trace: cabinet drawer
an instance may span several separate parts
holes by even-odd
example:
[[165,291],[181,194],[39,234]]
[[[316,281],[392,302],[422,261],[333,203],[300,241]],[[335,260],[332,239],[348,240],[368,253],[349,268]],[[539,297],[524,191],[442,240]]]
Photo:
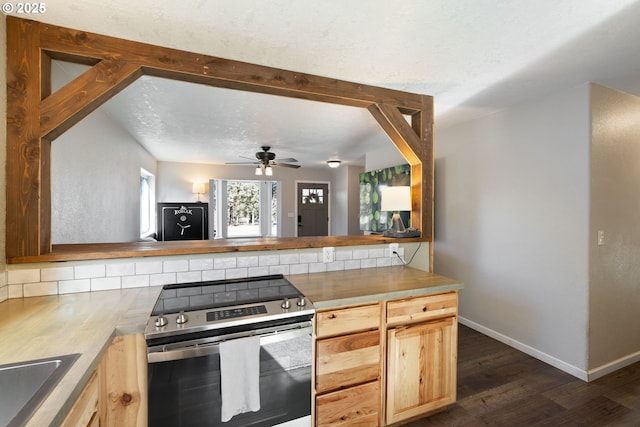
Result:
[[320,340],[316,341],[316,373],[315,386],[318,393],[337,389],[378,379],[380,366],[380,335],[379,330],[342,336]]
[[318,312],[316,321],[317,327],[317,338],[361,331],[378,328],[380,323],[380,305],[377,304],[355,307]]
[[316,427],[329,426],[378,426],[380,393],[379,390],[379,381],[362,385],[316,397]]
[[387,322],[388,326],[393,326],[413,323],[457,315],[458,299],[457,292],[448,292],[445,293],[421,297],[417,297],[388,302],[387,307]]
[[94,372],[88,382],[61,425],[61,427],[93,426],[98,424],[98,415],[99,385],[97,373]]

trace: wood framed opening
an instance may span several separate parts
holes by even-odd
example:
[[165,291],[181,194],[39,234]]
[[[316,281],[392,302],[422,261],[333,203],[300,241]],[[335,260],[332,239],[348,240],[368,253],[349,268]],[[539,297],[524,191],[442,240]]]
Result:
[[[257,65],[120,39],[8,16],[7,21],[7,212],[6,251],[8,263],[38,262],[260,250],[377,244],[395,240],[379,236],[343,236],[288,238],[261,238],[238,241],[141,242],[64,245],[51,245],[51,214],[50,157],[52,141],[141,76],[148,75],[213,86],[365,108],[370,112],[411,166],[412,207],[411,222],[423,235],[403,241],[433,241],[433,97]],[[51,60],[61,60],[91,65],[90,69],[55,92],[51,89]],[[411,116],[411,124],[404,118]]]

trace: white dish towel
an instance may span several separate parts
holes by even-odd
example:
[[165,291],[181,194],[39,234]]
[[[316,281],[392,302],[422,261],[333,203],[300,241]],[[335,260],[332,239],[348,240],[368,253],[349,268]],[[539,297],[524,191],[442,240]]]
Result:
[[260,410],[259,368],[260,338],[256,336],[231,340],[220,343],[221,399],[222,399],[221,422],[227,422],[235,415],[247,412],[254,412]]

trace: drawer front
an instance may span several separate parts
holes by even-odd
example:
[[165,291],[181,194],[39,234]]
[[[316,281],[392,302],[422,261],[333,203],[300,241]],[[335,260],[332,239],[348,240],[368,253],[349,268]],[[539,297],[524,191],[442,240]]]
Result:
[[438,294],[421,297],[417,297],[388,302],[387,307],[387,322],[388,326],[394,326],[419,322],[457,315],[458,308],[458,297],[457,292],[448,292],[446,293]]
[[316,427],[329,426],[354,426],[371,427],[378,426],[380,397],[379,382],[375,382],[362,385],[316,397]]
[[379,330],[325,339],[316,341],[316,349],[315,386],[318,393],[334,390],[378,379],[380,366],[380,337]]
[[332,336],[371,329],[378,328],[380,324],[380,304],[374,304],[372,305],[362,306],[318,312],[316,316],[317,334],[317,338]]

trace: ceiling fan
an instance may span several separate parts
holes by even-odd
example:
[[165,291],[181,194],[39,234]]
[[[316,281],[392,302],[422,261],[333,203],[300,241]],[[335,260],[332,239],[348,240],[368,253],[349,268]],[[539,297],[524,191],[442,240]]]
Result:
[[[255,164],[262,168],[266,168],[272,166],[276,166],[294,168],[298,168],[301,166],[290,163],[299,161],[294,158],[289,158],[279,159],[279,161],[275,161],[276,155],[275,153],[269,151],[271,147],[269,146],[261,146],[262,151],[255,152],[256,161],[234,162],[228,162],[225,164]],[[252,159],[248,157],[239,156],[248,159]]]

